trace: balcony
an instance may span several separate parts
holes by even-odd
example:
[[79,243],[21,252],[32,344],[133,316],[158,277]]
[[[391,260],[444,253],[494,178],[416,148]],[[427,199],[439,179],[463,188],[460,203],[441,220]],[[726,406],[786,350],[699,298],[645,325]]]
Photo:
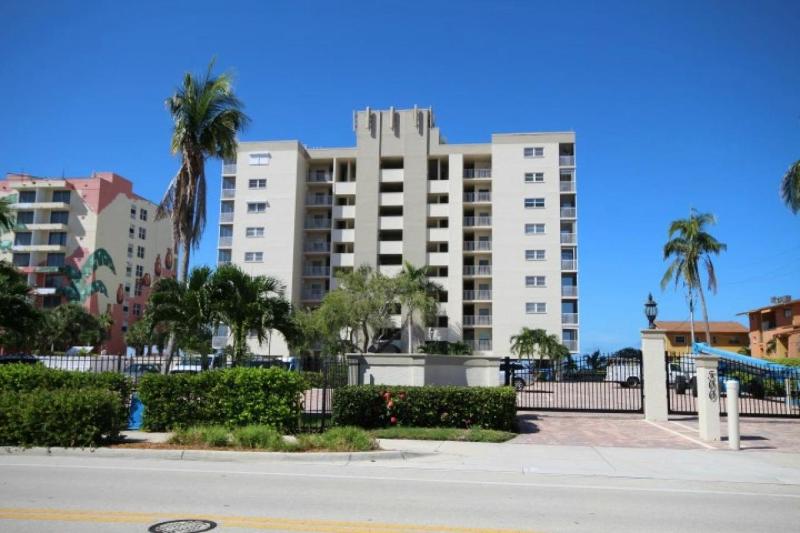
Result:
[[380,169],[380,182],[402,182],[404,179],[404,169],[400,168],[394,169]]
[[332,229],[331,239],[333,242],[346,243],[354,243],[355,229]]
[[492,339],[472,339],[463,341],[474,351],[488,351],[492,350]]
[[18,221],[14,229],[16,231],[35,231],[39,230],[52,231],[67,231],[68,227],[66,223],[50,223],[47,218],[41,218],[34,222],[26,224]]
[[379,222],[378,229],[382,230],[386,230],[403,229],[403,216],[379,216]]
[[427,228],[427,240],[430,242],[448,242],[450,239],[450,228]]
[[563,155],[559,156],[559,165],[562,166],[574,166],[575,164],[575,156],[573,155]]
[[34,287],[33,290],[34,293],[39,296],[52,295],[56,294],[56,290],[58,290],[54,287]]
[[232,245],[232,236],[220,236],[219,239],[218,247],[221,248],[230,248]]
[[306,219],[304,224],[304,228],[310,230],[325,230],[330,229],[331,225],[331,219],[328,218],[324,219],[318,219],[315,218],[311,219]]
[[578,313],[562,313],[562,325],[578,325]]
[[332,174],[328,172],[313,172],[308,174],[307,178],[307,182],[312,183],[328,183],[332,181]]
[[234,214],[233,212],[221,212],[220,215],[220,222],[225,223],[229,223],[233,222]]
[[333,207],[332,217],[336,219],[354,219],[356,214],[356,205],[338,205]]
[[402,192],[384,192],[380,193],[379,200],[379,205],[384,206],[403,206],[404,197]]
[[316,301],[314,302],[321,301],[324,297],[327,291],[321,290],[314,290],[308,289],[310,290],[303,290],[301,296],[303,301]]
[[492,297],[492,290],[463,290],[463,301],[491,301]]
[[442,218],[448,217],[450,212],[450,208],[449,204],[444,204],[439,203],[435,204],[427,204],[427,217]]
[[235,188],[223,188],[222,191],[222,198],[225,199],[229,199],[234,197],[235,195]]
[[472,203],[491,202],[491,192],[479,192],[475,193],[469,192],[464,194],[464,198],[463,199],[464,203]]
[[57,244],[39,243],[37,244],[21,244],[12,246],[12,252],[66,252],[66,245],[62,244]]
[[309,253],[326,253],[330,252],[331,246],[329,242],[321,241],[309,241],[304,243],[304,252]]
[[561,233],[560,236],[560,240],[561,244],[575,244],[577,239],[576,238],[576,234],[574,233]]
[[330,266],[314,266],[306,265],[303,270],[303,275],[306,277],[329,277],[330,273]]
[[403,269],[403,265],[378,265],[378,271],[382,274],[386,276],[392,277],[396,276],[401,273]]
[[578,341],[576,340],[562,340],[562,345],[566,347],[569,351],[573,353],[578,351]]
[[223,163],[222,168],[222,174],[225,175],[235,175],[236,173],[236,164],[235,162],[233,163]]
[[37,273],[57,273],[60,271],[60,267],[56,266],[33,266],[31,269],[32,272]]
[[313,206],[330,206],[332,203],[332,196],[328,195],[306,195],[306,205]]
[[476,217],[472,216],[464,217],[464,227],[487,227],[491,226],[492,220],[492,216],[480,216]]
[[560,214],[561,218],[576,218],[576,208],[574,207],[561,207],[560,210]]
[[573,181],[561,181],[560,180],[559,185],[560,192],[575,192],[575,182]]
[[577,270],[577,260],[571,259],[570,260],[566,259],[562,259],[561,262],[561,270]]
[[450,182],[447,180],[429,180],[427,190],[428,193],[436,194],[440,194],[449,193]]
[[463,276],[491,276],[492,272],[492,268],[491,265],[464,265],[463,270]]
[[333,192],[337,195],[347,195],[351,196],[356,194],[356,181],[347,182],[337,181],[333,185]]
[[466,179],[485,178],[491,178],[492,172],[490,168],[484,168],[480,169],[464,169],[463,177]]
[[336,267],[354,267],[354,253],[350,252],[351,253],[334,253],[332,257],[332,265]]
[[403,251],[403,241],[378,241],[378,253],[381,254],[398,255],[402,255]]
[[490,326],[492,323],[492,315],[465,315],[463,318],[463,326]]
[[578,295],[578,290],[577,286],[572,285],[570,286],[562,286],[561,291],[562,298],[563,297],[577,297]]
[[70,204],[67,202],[37,202],[26,203],[20,202],[10,204],[10,209],[15,210],[42,209],[61,209],[65,210],[69,209]]
[[429,252],[426,257],[427,265],[434,266],[449,266],[449,252]]
[[480,240],[478,241],[463,241],[463,251],[492,251],[492,240]]

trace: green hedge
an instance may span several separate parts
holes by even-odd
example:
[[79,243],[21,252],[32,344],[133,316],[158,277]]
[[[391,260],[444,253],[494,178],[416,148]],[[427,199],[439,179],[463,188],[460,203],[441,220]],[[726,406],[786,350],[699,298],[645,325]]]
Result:
[[0,392],[0,445],[29,446],[52,446],[75,447],[97,446],[107,439],[116,437],[127,424],[127,416],[120,409],[121,398],[117,392],[95,388],[68,389],[64,388],[49,390],[40,388],[29,392],[5,391]]
[[111,372],[103,372],[97,373],[60,370],[47,368],[43,365],[21,364],[0,365],[0,392],[26,392],[38,389],[54,390],[59,389],[77,389],[92,388],[103,389],[117,392],[126,402],[131,392],[131,381],[122,374]]
[[301,412],[301,401],[306,382],[298,373],[276,368],[235,368],[190,374],[145,374],[138,383],[139,397],[144,405],[144,426],[150,431],[161,431],[197,425],[224,425],[230,427],[257,424],[271,425],[280,430],[292,431],[296,429]]
[[516,411],[516,395],[512,387],[465,387],[443,386],[410,387],[390,386],[348,386],[335,390],[333,398],[333,419],[335,424],[375,428],[396,425],[420,427],[477,427],[500,430],[511,430],[514,426]]

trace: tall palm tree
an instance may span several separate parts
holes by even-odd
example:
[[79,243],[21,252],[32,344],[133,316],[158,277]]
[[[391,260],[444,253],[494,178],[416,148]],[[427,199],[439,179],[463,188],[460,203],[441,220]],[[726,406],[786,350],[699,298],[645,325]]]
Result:
[[181,158],[180,168],[171,181],[157,211],[157,218],[170,217],[172,222],[174,245],[181,248],[180,280],[188,276],[190,251],[198,246],[206,221],[206,187],[205,162],[207,158],[233,159],[236,155],[237,143],[236,134],[248,124],[249,119],[242,110],[243,105],[233,92],[231,76],[224,73],[214,77],[212,73],[214,63],[213,59],[205,75],[200,78],[186,72],[182,85],[165,101],[174,123],[171,145],[171,152]]
[[672,260],[661,281],[662,290],[674,280],[676,286],[681,283],[691,292],[696,291],[700,297],[705,325],[706,341],[710,346],[711,338],[706,300],[701,277],[700,268],[701,262],[706,272],[708,288],[712,293],[716,293],[717,281],[715,270],[711,257],[727,249],[727,245],[720,242],[707,231],[708,226],[716,224],[716,217],[710,213],[700,213],[692,208],[689,218],[675,220],[670,225],[668,234],[669,240],[664,246],[664,260]]
[[435,295],[442,288],[428,278],[429,270],[427,266],[416,268],[409,261],[405,261],[401,273],[397,276],[398,288],[398,297],[406,316],[405,320],[407,329],[408,343],[408,353],[414,353],[414,323],[415,315],[421,315],[425,320],[436,316],[436,312],[438,308],[438,302]]
[[790,167],[784,175],[781,182],[780,191],[782,199],[794,214],[800,213],[800,161],[797,161]]
[[511,352],[520,357],[525,357],[530,358],[537,354],[541,359],[546,359],[550,360],[553,367],[557,369],[557,363],[570,355],[569,350],[565,347],[557,336],[553,334],[549,334],[543,329],[531,329],[523,326],[519,334],[510,337],[511,347]]
[[10,207],[11,203],[8,199],[4,198],[0,198],[0,234],[4,233],[11,230],[14,226],[15,220],[14,216],[12,215]]

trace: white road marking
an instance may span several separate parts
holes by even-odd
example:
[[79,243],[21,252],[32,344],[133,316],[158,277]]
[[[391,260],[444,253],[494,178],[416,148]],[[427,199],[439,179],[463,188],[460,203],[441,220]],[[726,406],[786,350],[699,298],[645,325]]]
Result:
[[[704,442],[694,439],[684,434],[668,428],[659,425],[654,422],[647,420],[643,420],[653,426],[675,435],[679,436],[695,444],[699,445],[708,449],[717,449],[717,448]],[[686,429],[691,429],[690,427]]]

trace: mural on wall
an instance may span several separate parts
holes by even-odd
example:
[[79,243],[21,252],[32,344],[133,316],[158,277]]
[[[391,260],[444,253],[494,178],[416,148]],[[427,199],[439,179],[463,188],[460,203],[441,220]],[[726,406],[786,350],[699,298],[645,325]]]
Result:
[[80,270],[71,264],[59,268],[59,272],[65,275],[68,282],[57,287],[56,293],[65,296],[69,302],[85,302],[88,297],[98,292],[108,297],[108,291],[102,280],[89,281],[97,269],[104,266],[110,269],[112,273],[116,274],[115,268],[112,257],[104,248],[99,248],[89,255]]

